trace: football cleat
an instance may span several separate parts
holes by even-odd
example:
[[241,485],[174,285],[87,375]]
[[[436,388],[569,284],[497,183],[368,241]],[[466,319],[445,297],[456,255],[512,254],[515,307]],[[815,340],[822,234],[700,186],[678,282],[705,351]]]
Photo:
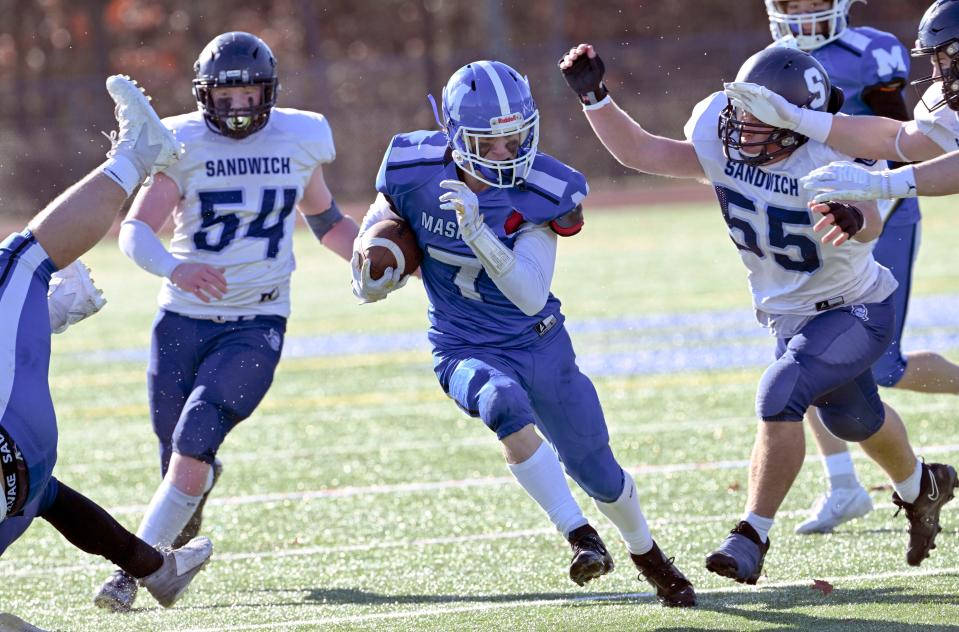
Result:
[[211,488],[204,493],[193,514],[178,536],[174,540],[171,548],[176,549],[184,545],[198,535],[202,525],[204,505],[210,493],[222,474],[223,468],[222,462],[215,458],[213,466],[213,480]]
[[183,151],[183,145],[176,140],[175,135],[165,127],[151,105],[147,96],[134,80],[122,75],[112,75],[106,79],[106,87],[115,104],[115,116],[119,125],[119,131],[114,131],[107,135],[112,145],[106,156],[122,155],[131,161],[143,177],[149,179],[153,174],[166,168],[178,160]]
[[594,528],[587,524],[573,530],[567,537],[573,553],[569,569],[569,576],[578,586],[583,586],[591,580],[611,572],[614,567],[614,563],[601,538]]
[[687,607],[694,606],[696,602],[695,592],[692,585],[673,563],[673,558],[667,558],[655,542],[651,550],[643,554],[631,554],[631,558],[640,572],[638,579],[644,579],[655,588],[657,597],[662,605],[672,607]]
[[94,596],[94,604],[98,607],[115,612],[129,612],[135,600],[138,588],[137,580],[121,569],[117,569],[110,576],[98,589]]
[[140,585],[146,588],[162,607],[171,607],[187,589],[194,577],[208,562],[213,550],[212,542],[205,535],[193,539],[184,546],[177,549],[163,551],[164,558],[161,567],[151,574],[139,580]]
[[52,333],[62,333],[70,326],[98,312],[107,303],[100,290],[95,286],[88,267],[78,260],[52,274],[47,295],[51,329]]
[[954,497],[954,490],[959,484],[956,471],[952,466],[936,463],[922,465],[922,476],[919,495],[913,503],[906,503],[894,491],[892,501],[898,508],[895,515],[904,509],[909,523],[909,542],[906,553],[907,563],[912,566],[919,566],[928,557],[931,550],[936,548],[935,541],[937,535],[942,529],[939,523],[940,509]]
[[812,509],[812,516],[795,527],[795,534],[817,534],[831,533],[837,526],[846,522],[866,515],[872,511],[873,507],[872,501],[867,491],[861,485],[854,488],[834,488],[818,498]]
[[0,613],[0,632],[46,632],[45,630],[30,624],[20,618],[8,613]]
[[718,548],[706,557],[706,567],[709,571],[745,584],[755,585],[762,571],[764,559],[770,545],[770,539],[762,543],[758,534],[752,526],[747,521],[740,521]]

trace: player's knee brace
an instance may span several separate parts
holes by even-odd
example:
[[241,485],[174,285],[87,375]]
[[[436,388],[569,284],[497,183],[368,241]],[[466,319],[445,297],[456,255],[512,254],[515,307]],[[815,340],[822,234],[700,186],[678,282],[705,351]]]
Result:
[[624,483],[623,470],[616,461],[608,444],[583,455],[581,459],[571,460],[564,463],[567,472],[574,481],[592,498],[601,502],[608,503],[616,501],[622,493]]
[[861,442],[873,436],[883,425],[885,418],[885,411],[878,397],[876,402],[870,402],[864,401],[857,405],[833,406],[822,406],[818,407],[819,416],[824,426],[837,438],[850,442]]
[[479,416],[489,428],[495,432],[499,440],[516,432],[533,421],[534,417],[528,395],[522,387],[514,381],[504,378],[494,378],[483,385],[478,392],[477,403]]
[[757,391],[756,402],[756,411],[758,416],[765,421],[797,421],[801,420],[809,403],[802,394],[801,384],[802,374],[801,368],[796,362],[780,360],[768,367],[762,377]]
[[238,421],[236,413],[223,405],[203,401],[199,401],[192,404],[175,429],[172,440],[172,448],[179,454],[212,464],[215,456],[227,433]]

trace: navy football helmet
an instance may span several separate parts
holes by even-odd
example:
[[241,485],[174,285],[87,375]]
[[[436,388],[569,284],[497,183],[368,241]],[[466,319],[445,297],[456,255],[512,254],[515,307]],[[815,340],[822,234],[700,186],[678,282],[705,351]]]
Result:
[[[276,60],[271,50],[261,39],[249,33],[237,31],[220,34],[203,49],[194,65],[196,76],[193,82],[193,93],[207,125],[214,132],[236,139],[244,138],[265,127],[276,101],[279,85]],[[218,105],[213,98],[213,87],[259,86],[261,90],[260,103],[241,108]]]
[[856,2],[865,2],[865,0],[830,0],[830,7],[819,11],[796,13],[790,13],[785,10],[789,0],[765,0],[771,33],[774,40],[793,45],[807,52],[821,47],[839,38],[848,26],[848,10]]
[[[509,66],[497,61],[476,61],[455,71],[442,92],[442,116],[452,151],[453,159],[459,168],[473,177],[489,185],[500,188],[516,186],[525,180],[536,156],[539,137],[539,114],[527,79]],[[485,141],[514,135],[517,141],[516,157],[503,160],[495,160],[484,157],[481,146]]]
[[[932,112],[946,104],[953,110],[959,111],[959,0],[937,0],[928,8],[920,22],[916,46],[911,52],[913,57],[928,56],[934,69],[930,75],[912,82],[925,106]],[[942,82],[942,98],[928,104],[923,93],[925,87],[936,82]],[[945,64],[941,56],[946,58]]]
[[[794,105],[821,111],[837,111],[842,103],[842,92],[831,86],[828,75],[822,65],[809,54],[794,48],[772,47],[755,54],[744,62],[734,80],[738,82],[749,82],[761,85],[778,94]],[[720,115],[718,133],[723,142],[725,155],[731,161],[754,165],[762,165],[794,151],[809,139],[792,130],[772,127],[757,120],[743,121],[744,112],[729,102]],[[743,134],[754,135],[761,140],[743,141]],[[768,151],[770,145],[776,148]]]

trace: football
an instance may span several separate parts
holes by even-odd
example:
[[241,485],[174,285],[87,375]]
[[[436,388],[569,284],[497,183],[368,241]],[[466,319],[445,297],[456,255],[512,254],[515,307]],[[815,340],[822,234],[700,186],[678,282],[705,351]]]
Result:
[[370,277],[375,280],[381,278],[386,268],[395,268],[399,264],[403,269],[403,276],[411,274],[417,269],[422,261],[422,252],[418,245],[414,232],[406,220],[390,218],[376,223],[363,234],[361,241],[361,255],[370,262]]

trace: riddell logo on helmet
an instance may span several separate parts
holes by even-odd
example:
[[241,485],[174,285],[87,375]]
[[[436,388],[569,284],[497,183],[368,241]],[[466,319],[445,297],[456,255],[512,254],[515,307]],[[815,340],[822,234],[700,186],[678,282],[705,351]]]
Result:
[[490,126],[494,129],[500,127],[510,126],[523,120],[522,113],[513,113],[508,115],[500,116],[490,119]]

